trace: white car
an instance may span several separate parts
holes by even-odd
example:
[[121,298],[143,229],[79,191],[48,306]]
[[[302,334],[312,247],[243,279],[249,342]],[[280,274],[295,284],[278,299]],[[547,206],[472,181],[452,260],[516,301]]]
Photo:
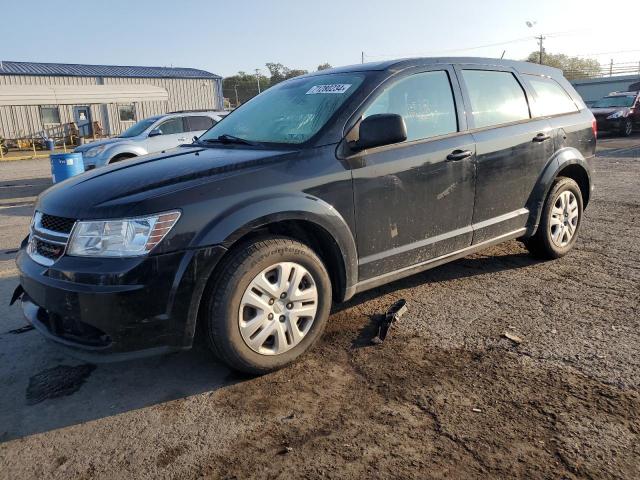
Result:
[[181,111],[150,117],[136,123],[117,137],[95,141],[78,147],[73,151],[82,153],[85,170],[89,170],[125,159],[157,152],[173,148],[186,143],[192,143],[194,137],[198,137],[225,117],[230,112],[222,111]]

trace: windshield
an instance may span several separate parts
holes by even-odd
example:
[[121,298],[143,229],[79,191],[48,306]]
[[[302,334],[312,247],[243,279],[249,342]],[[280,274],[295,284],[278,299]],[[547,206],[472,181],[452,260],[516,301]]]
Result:
[[159,117],[151,117],[140,121],[136,123],[118,136],[120,138],[128,138],[140,135],[142,133],[154,123]]
[[593,105],[594,108],[600,108],[623,107],[631,107],[635,100],[636,96],[613,96],[609,97],[605,97],[595,102]]
[[350,96],[357,90],[365,77],[361,74],[328,74],[290,80],[270,88],[241,107],[222,122],[216,125],[200,137],[199,141],[215,140],[225,135],[253,142],[299,144],[308,140],[320,130],[344,102]]

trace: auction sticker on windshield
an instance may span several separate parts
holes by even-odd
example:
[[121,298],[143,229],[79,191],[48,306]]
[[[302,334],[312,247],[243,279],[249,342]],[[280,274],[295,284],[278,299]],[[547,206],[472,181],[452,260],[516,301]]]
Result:
[[317,85],[313,87],[306,93],[307,95],[318,94],[344,94],[351,85],[352,84],[326,84],[324,85]]

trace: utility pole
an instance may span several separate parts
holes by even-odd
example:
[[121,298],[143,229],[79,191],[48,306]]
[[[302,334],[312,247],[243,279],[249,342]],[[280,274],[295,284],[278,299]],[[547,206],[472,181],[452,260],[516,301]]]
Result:
[[613,71],[613,59],[610,59],[609,77],[610,76],[611,78]]
[[543,52],[544,54],[543,41],[547,38],[542,35],[542,34],[538,37],[534,37],[538,40],[539,46],[539,64],[542,64],[543,62]]
[[236,83],[234,86],[236,101],[236,109],[239,105],[239,100],[237,88],[238,85]]
[[261,93],[260,84],[260,77],[259,72],[260,74],[260,69],[255,69],[257,81],[258,93],[259,94]]
[[363,50],[361,53],[361,63],[364,64],[364,58],[365,54]]

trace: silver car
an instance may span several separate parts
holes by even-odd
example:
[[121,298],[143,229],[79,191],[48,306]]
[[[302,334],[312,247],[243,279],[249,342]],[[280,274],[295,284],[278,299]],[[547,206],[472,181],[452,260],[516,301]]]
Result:
[[197,112],[175,112],[147,118],[136,123],[118,136],[114,138],[99,140],[78,147],[73,151],[82,153],[85,171],[125,159],[170,149],[186,143],[191,143],[194,136],[198,137],[222,119],[229,112],[219,111],[199,111]]

